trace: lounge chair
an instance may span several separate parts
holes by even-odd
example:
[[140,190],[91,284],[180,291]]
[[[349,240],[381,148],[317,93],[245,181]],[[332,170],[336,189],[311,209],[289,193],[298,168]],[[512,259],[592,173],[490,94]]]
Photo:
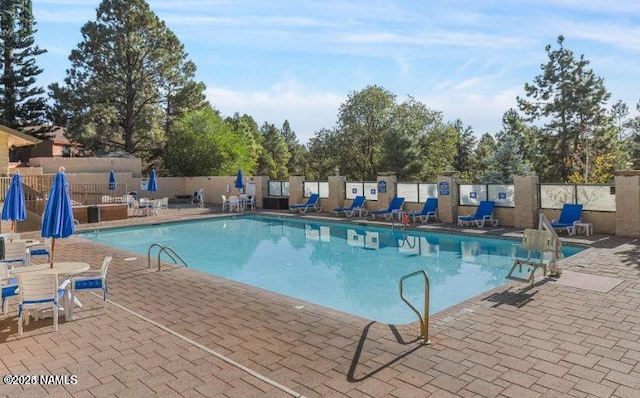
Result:
[[334,211],[337,216],[343,214],[348,217],[352,217],[356,211],[358,212],[361,217],[364,212],[365,217],[368,212],[364,207],[364,203],[366,199],[365,196],[356,196],[352,203],[350,207],[345,207],[335,208]]
[[289,208],[292,212],[296,212],[305,213],[310,209],[315,209],[317,213],[323,209],[318,206],[319,194],[315,193],[308,198],[306,203],[302,204],[298,204],[290,205]]
[[493,227],[497,227],[500,220],[493,218],[493,212],[495,205],[495,201],[481,201],[479,204],[475,214],[474,215],[458,216],[458,226],[467,226],[471,224],[471,223],[475,223],[477,227],[481,228],[484,227],[485,222],[490,222]]
[[426,201],[424,206],[422,210],[418,212],[412,212],[408,214],[410,218],[411,217],[414,224],[418,218],[423,222],[427,222],[431,216],[434,218],[436,222],[440,222],[437,215],[438,199],[436,198],[428,198]]
[[375,219],[376,215],[383,216],[385,219],[390,220],[397,214],[401,211],[404,203],[405,197],[394,197],[390,203],[387,209],[382,209],[371,212],[373,218]]
[[576,223],[581,223],[581,216],[583,205],[581,204],[564,204],[559,218],[551,221],[551,226],[556,229],[566,229],[569,235],[574,235],[576,232]]

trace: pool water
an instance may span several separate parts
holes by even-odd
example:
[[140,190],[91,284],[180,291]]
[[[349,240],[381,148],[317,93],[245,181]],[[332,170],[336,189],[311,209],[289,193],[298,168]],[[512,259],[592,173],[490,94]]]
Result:
[[[402,276],[425,269],[430,279],[430,313],[436,312],[503,284],[512,263],[514,241],[450,234],[410,231],[406,233],[388,228],[257,216],[248,216],[105,230],[80,234],[85,238],[114,247],[146,255],[151,244],[158,243],[173,248],[191,268],[380,322],[398,324],[413,322],[418,318],[399,297],[399,281]],[[404,282],[404,295],[421,310],[424,299],[424,284],[422,278],[410,278]],[[565,257],[576,253],[583,248],[564,246]]]

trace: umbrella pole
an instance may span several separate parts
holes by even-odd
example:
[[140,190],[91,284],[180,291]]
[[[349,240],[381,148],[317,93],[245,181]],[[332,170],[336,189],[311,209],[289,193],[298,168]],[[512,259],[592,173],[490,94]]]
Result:
[[15,221],[13,220],[11,220],[10,227],[10,242],[13,242],[14,232]]
[[54,258],[55,240],[56,239],[52,237],[51,240],[51,247],[50,264],[50,268],[53,268]]

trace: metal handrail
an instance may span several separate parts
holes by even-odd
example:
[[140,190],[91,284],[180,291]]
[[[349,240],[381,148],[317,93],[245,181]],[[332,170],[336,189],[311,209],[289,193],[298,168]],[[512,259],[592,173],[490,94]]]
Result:
[[189,267],[185,260],[176,253],[171,247],[165,246],[159,243],[152,243],[149,248],[147,254],[148,264],[148,268],[151,269],[151,251],[153,247],[159,247],[160,249],[157,255],[157,271],[161,271],[161,264],[160,257],[163,252],[167,254],[173,261],[176,265],[178,260],[186,267]]
[[[420,270],[404,276],[400,280],[399,285],[401,298],[418,316],[420,324],[420,337],[422,340],[422,344],[427,345],[431,345],[429,338],[429,301],[430,285],[427,273],[423,270]],[[424,316],[416,309],[414,305],[409,302],[403,295],[403,282],[405,280],[418,275],[423,275],[425,282]]]

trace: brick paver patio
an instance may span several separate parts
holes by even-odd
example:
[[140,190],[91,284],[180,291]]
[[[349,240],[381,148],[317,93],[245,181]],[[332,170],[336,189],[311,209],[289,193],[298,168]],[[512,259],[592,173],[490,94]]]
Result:
[[[595,236],[580,240],[592,247],[562,262],[566,270],[621,279],[621,283],[606,293],[566,286],[551,280],[542,281],[529,290],[519,289],[525,285],[514,282],[485,293],[431,317],[431,346],[421,346],[416,339],[418,324],[398,326],[380,324],[307,303],[299,310],[300,301],[189,269],[166,266],[162,272],[147,269],[146,257],[96,244],[79,237],[56,240],[56,260],[84,260],[98,268],[105,254],[114,256],[108,276],[110,286],[108,314],[104,312],[100,298],[90,293],[80,294],[85,307],[75,310],[76,320],[67,323],[62,317],[58,332],[53,332],[51,319],[32,322],[18,338],[15,305],[10,306],[9,315],[0,317],[0,369],[2,374],[55,375],[78,375],[76,385],[0,385],[0,395],[11,397],[59,396],[64,397],[144,397],[148,396],[275,397],[299,396],[316,397],[640,397],[640,290],[637,240]],[[88,228],[219,215],[219,210],[172,209],[164,215],[80,226]],[[517,231],[501,229],[468,232],[515,236]],[[425,228],[457,230],[456,226],[425,226]],[[22,234],[37,238],[37,232]]]

